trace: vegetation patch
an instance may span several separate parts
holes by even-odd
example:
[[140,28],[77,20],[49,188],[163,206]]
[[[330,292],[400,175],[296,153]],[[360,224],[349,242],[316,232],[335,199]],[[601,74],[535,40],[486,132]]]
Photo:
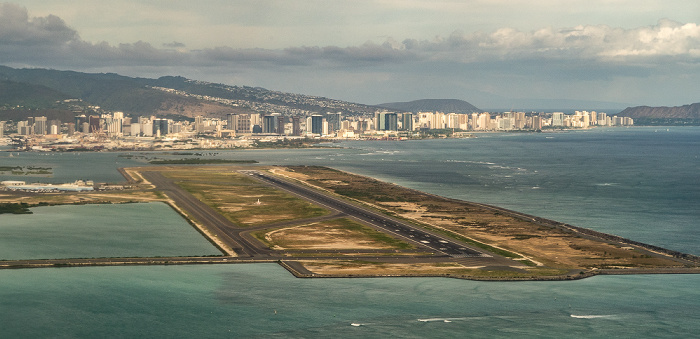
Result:
[[51,167],[47,167],[27,166],[26,167],[20,166],[0,166],[0,173],[9,173],[13,175],[49,175],[53,173]]
[[6,214],[4,213],[13,214],[32,214],[33,212],[29,209],[30,205],[26,203],[0,203],[0,214]]

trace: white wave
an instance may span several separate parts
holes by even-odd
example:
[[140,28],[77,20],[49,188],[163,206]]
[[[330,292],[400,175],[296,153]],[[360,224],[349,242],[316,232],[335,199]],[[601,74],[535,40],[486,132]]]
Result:
[[417,319],[418,321],[423,322],[440,322],[449,323],[456,320],[465,320],[468,318],[427,318],[425,319]]
[[362,326],[369,325],[368,323],[351,323],[351,326],[358,327]]
[[496,164],[491,162],[477,161],[456,160],[453,159],[447,159],[449,160],[445,160],[445,162],[464,163],[474,164],[485,165],[496,165]]
[[617,183],[598,183],[594,185],[598,186],[616,186],[620,184]]
[[570,315],[572,318],[583,319],[588,319],[607,318],[611,318],[614,316],[612,315],[576,315],[572,314]]

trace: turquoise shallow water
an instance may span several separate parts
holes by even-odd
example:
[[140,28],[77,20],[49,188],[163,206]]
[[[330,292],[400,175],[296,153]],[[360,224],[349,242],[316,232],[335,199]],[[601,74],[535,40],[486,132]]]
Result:
[[74,258],[117,257],[189,256],[220,255],[219,251],[168,205],[163,203],[139,203],[135,204],[77,205],[39,207],[32,208],[33,214],[25,215],[11,215],[5,214],[0,216],[0,259],[51,259]]
[[0,317],[3,323],[0,332],[1,337],[109,337],[216,338],[225,337],[342,338],[393,337],[417,338],[478,337],[567,337],[586,338],[619,337],[627,338],[652,337],[667,338],[688,337],[700,332],[700,276],[659,276],[599,277],[573,282],[529,282],[493,283],[434,278],[363,279],[297,279],[275,264],[237,265],[64,268],[56,269],[6,270],[0,271]]

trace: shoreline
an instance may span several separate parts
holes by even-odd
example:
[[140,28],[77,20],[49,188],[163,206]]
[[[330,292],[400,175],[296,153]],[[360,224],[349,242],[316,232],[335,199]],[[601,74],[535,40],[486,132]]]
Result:
[[223,256],[214,256],[210,257],[164,257],[148,258],[144,257],[128,258],[100,258],[78,259],[44,259],[10,260],[0,261],[0,269],[68,268],[91,267],[136,266],[167,266],[190,265],[251,264],[270,264],[275,263],[297,278],[305,279],[348,278],[447,278],[476,281],[508,282],[541,281],[574,281],[599,276],[640,275],[677,275],[700,274],[700,268],[650,268],[606,269],[581,272],[584,274],[577,274],[553,276],[511,277],[498,278],[494,277],[479,277],[445,273],[445,274],[426,273],[382,274],[322,274],[306,271],[297,260],[279,259],[251,259]]

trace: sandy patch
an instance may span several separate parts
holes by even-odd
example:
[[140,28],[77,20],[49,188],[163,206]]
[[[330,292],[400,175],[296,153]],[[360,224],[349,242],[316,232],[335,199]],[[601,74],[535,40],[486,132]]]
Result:
[[276,249],[286,250],[284,249],[296,250],[300,249],[319,250],[376,249],[390,249],[394,247],[377,241],[357,231],[339,228],[332,225],[324,225],[319,223],[285,228],[273,231],[265,234],[265,238],[269,243],[274,244]]

